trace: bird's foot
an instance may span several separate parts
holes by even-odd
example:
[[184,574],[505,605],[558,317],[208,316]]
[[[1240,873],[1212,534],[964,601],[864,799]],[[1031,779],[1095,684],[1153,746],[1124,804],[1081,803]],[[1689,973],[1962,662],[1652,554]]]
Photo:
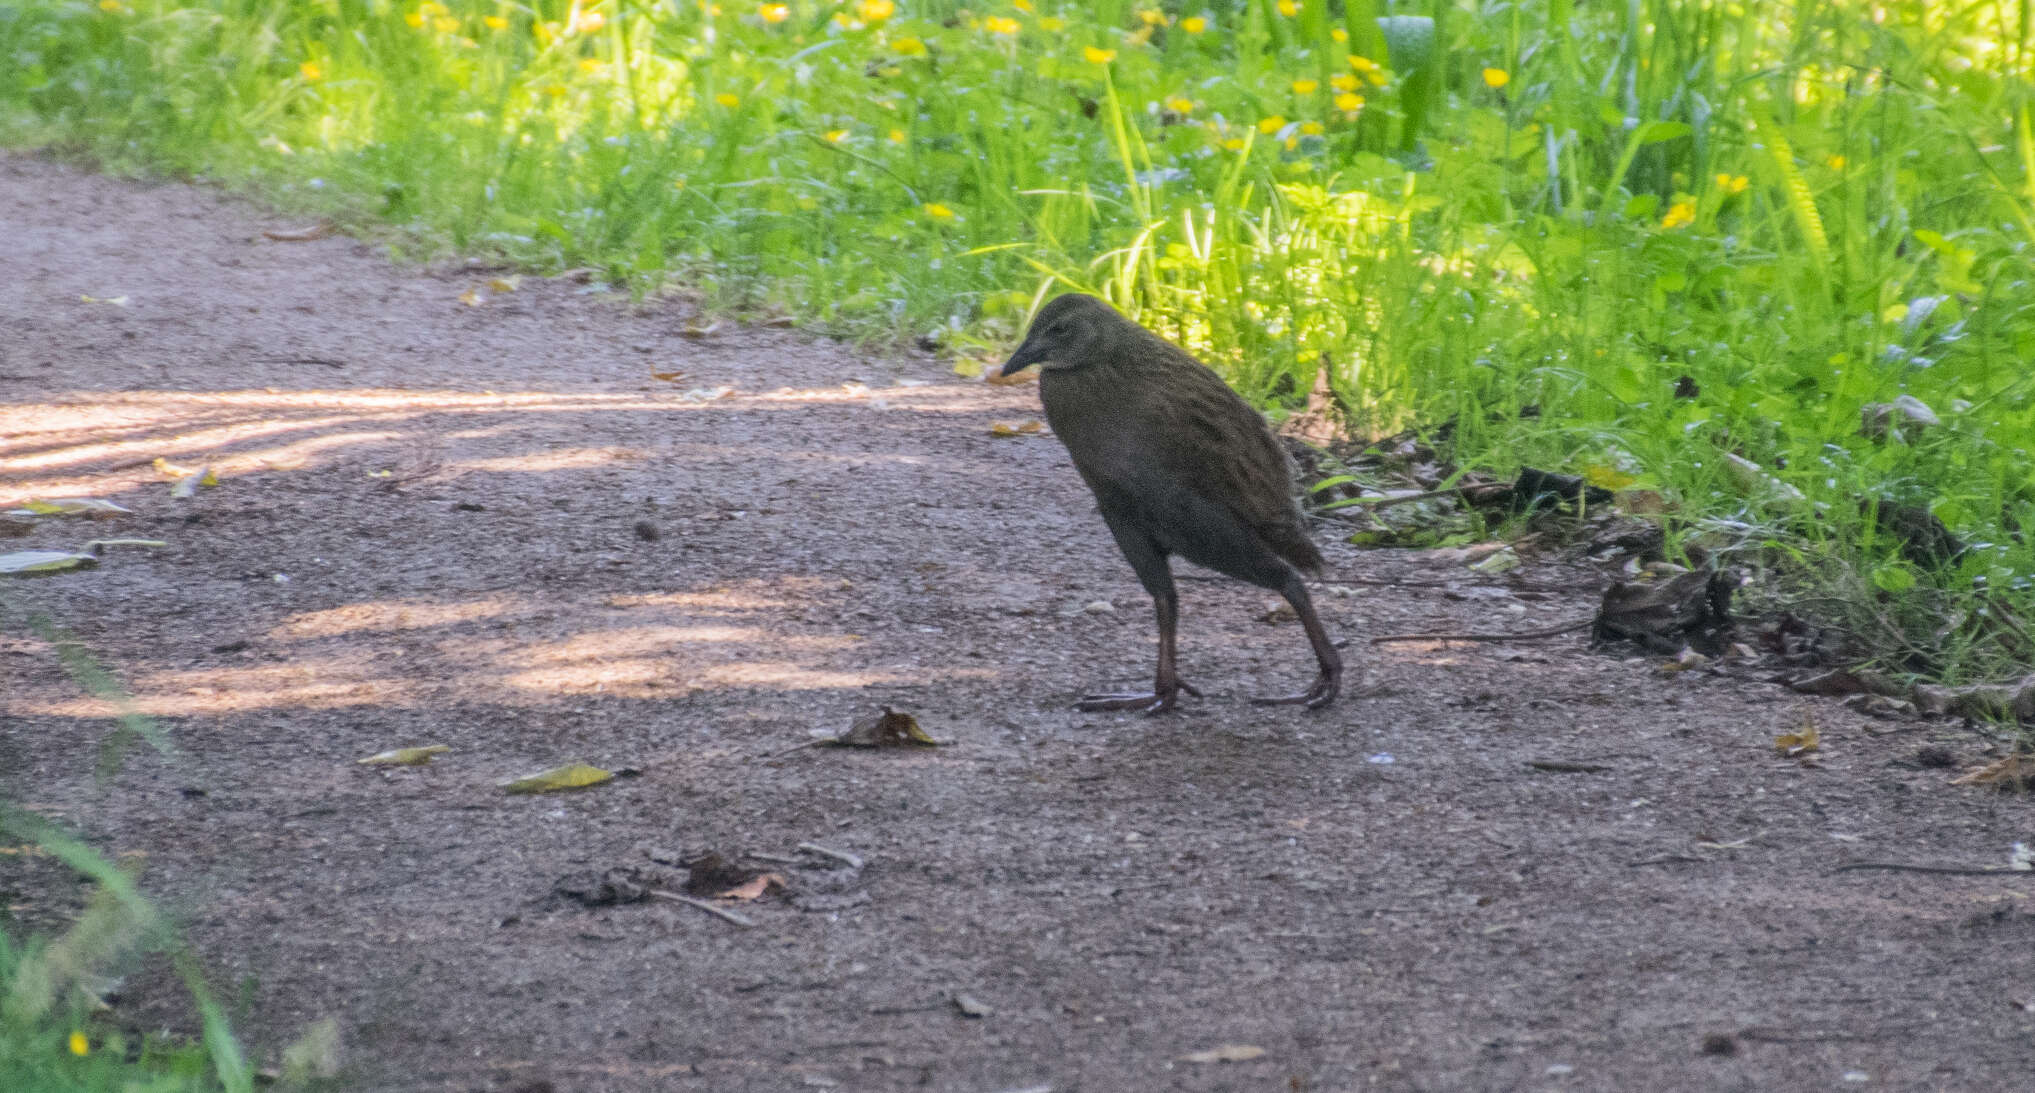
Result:
[[1108,693],[1085,696],[1074,706],[1080,712],[1098,712],[1124,710],[1137,710],[1148,715],[1164,712],[1175,707],[1178,695],[1182,691],[1196,698],[1202,697],[1200,691],[1184,681],[1175,679],[1172,686],[1150,693]]
[[1340,690],[1341,673],[1322,672],[1305,692],[1291,696],[1268,698],[1255,698],[1250,701],[1258,705],[1303,705],[1309,709],[1319,709],[1334,701]]

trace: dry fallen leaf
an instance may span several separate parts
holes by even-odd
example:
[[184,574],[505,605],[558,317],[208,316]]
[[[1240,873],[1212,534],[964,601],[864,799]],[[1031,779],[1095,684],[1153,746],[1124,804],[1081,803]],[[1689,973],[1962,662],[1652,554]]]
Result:
[[688,374],[683,371],[669,371],[665,372],[651,372],[652,378],[669,383],[676,383],[684,379]]
[[1813,721],[1806,721],[1801,728],[1795,732],[1781,734],[1775,737],[1773,743],[1777,752],[1786,758],[1795,758],[1818,750],[1820,746],[1820,732]]
[[359,765],[382,766],[405,766],[429,764],[433,756],[451,751],[448,745],[436,744],[430,745],[395,749],[378,753],[357,761]]
[[2024,771],[2021,754],[2013,754],[1998,760],[1980,769],[1963,774],[1951,781],[1952,785],[1983,785],[2006,791],[2025,791],[2035,782],[2035,772]]
[[60,515],[107,516],[130,513],[133,511],[113,502],[97,498],[80,498],[58,497],[56,498],[32,499],[22,503],[20,507],[8,510],[9,515]]
[[1200,1064],[1252,1061],[1265,1055],[1265,1049],[1254,1045],[1240,1044],[1226,1044],[1207,1050],[1188,1054],[1181,1057],[1181,1061]]
[[500,787],[509,794],[530,794],[583,788],[606,782],[614,777],[614,773],[582,763],[575,762],[503,783]]
[[703,323],[689,323],[681,329],[682,336],[693,339],[700,339],[712,336],[721,329],[722,324],[717,321]]
[[495,293],[510,293],[515,291],[519,288],[522,281],[522,276],[493,277],[486,283],[486,287]]
[[956,360],[953,366],[953,374],[965,378],[975,378],[984,376],[990,364],[980,358],[964,357]]
[[460,302],[470,307],[477,307],[482,305],[486,299],[477,286],[469,289],[458,297]]
[[991,435],[999,437],[1014,437],[1039,434],[1043,431],[1043,423],[1035,418],[1014,425],[1008,423],[998,422],[993,424],[990,429]]
[[988,369],[984,374],[984,378],[987,383],[998,386],[1012,386],[1038,382],[1040,370],[1034,365],[1007,376],[1002,373],[1000,367]]
[[187,499],[193,497],[199,487],[216,487],[220,482],[209,466],[179,477],[171,486],[171,496],[175,499]]
[[936,747],[939,743],[923,731],[911,714],[894,710],[886,705],[880,713],[858,720],[849,730],[836,736],[824,738],[819,743],[835,746],[874,748],[897,747]]
[[80,300],[87,303],[102,303],[120,307],[128,307],[129,297],[125,295],[107,298],[88,295],[81,295]]
[[17,552],[0,555],[0,576],[41,576],[73,569],[96,567],[98,559],[92,554],[61,551],[38,550]]
[[731,901],[750,901],[760,898],[773,888],[782,889],[788,886],[783,874],[772,872],[764,872],[741,884],[727,889],[717,894],[716,898]]
[[961,1015],[971,1018],[980,1019],[989,1016],[994,1012],[993,1008],[977,999],[970,994],[957,992],[952,997],[952,1002]]

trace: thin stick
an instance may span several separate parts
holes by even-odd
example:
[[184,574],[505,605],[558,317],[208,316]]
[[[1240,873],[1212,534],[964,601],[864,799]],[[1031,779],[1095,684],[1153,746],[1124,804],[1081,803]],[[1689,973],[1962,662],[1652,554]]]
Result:
[[725,908],[704,900],[656,889],[649,889],[648,894],[652,897],[687,905],[714,915],[740,927],[749,928],[756,926],[755,921],[731,909]]
[[797,849],[813,853],[839,861],[854,869],[859,870],[864,867],[864,859],[852,853],[836,850],[810,842],[803,842],[797,845]]
[[1872,870],[1958,875],[2015,875],[2035,877],[2035,870],[2017,869],[1993,866],[1941,866],[1888,862],[1855,862],[1838,867],[1833,872]]
[[1596,622],[1595,617],[1544,630],[1503,634],[1473,633],[1423,633],[1380,636],[1370,640],[1372,644],[1412,641],[1516,641],[1544,639],[1588,628]]

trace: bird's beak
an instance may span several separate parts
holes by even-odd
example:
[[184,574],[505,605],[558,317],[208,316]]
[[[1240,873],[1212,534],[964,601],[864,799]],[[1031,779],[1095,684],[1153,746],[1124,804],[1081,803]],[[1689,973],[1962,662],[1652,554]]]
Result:
[[1048,355],[1035,347],[1033,339],[1027,338],[1004,364],[1000,372],[1001,376],[1007,377],[1035,364],[1040,364],[1048,359]]

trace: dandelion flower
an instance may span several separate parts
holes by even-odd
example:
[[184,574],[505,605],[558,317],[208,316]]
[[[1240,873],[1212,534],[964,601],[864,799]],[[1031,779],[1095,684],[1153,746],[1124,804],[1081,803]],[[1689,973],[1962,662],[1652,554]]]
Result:
[[[90,1050],[89,1038],[81,1031],[72,1031],[68,1038],[68,1047],[71,1053],[78,1056],[86,1056]],[[118,0],[111,0],[117,6],[113,8],[106,8],[103,2],[101,6],[106,10],[117,10]]]
[[1162,26],[1166,24],[1167,18],[1164,13],[1158,10],[1148,8],[1137,11],[1139,19],[1147,26]]
[[1294,93],[1303,96],[1313,94],[1320,86],[1319,81],[1309,78],[1304,78],[1293,81],[1291,86]]
[[1839,154],[1828,157],[1826,162],[1829,167],[1834,170],[1842,171],[1845,167],[1848,161],[1844,155]]
[[893,128],[888,132],[887,137],[890,142],[898,144],[906,143],[907,137],[903,130]]
[[322,79],[323,74],[321,66],[316,61],[305,61],[300,66],[300,73],[306,81],[316,81]]
[[1227,150],[1236,151],[1243,151],[1247,146],[1247,141],[1242,138],[1237,137],[1233,137],[1224,141],[1223,145]]
[[845,139],[849,134],[849,130],[843,129],[828,130],[824,135],[824,139],[830,143],[839,143]]
[[1366,57],[1353,54],[1348,56],[1347,60],[1350,66],[1359,73],[1373,72],[1377,67],[1376,63]]
[[1190,34],[1202,34],[1207,28],[1207,20],[1201,16],[1191,16],[1181,20],[1179,24],[1180,29]]
[[1269,134],[1275,133],[1286,125],[1286,119],[1278,115],[1272,115],[1258,121],[1256,127],[1260,133]]
[[865,22],[871,24],[881,23],[895,15],[896,7],[893,0],[859,0],[856,6],[857,15]]
[[984,19],[983,26],[990,34],[1005,36],[1015,36],[1020,32],[1021,26],[1019,22],[1013,18],[998,16],[992,16]]
[[448,15],[440,15],[433,20],[433,27],[441,33],[450,33],[458,29],[461,21],[456,17]]
[[1663,217],[1661,223],[1661,228],[1672,230],[1694,222],[1697,208],[1692,200],[1680,200],[1673,203],[1668,211]]
[[1337,95],[1334,100],[1334,104],[1337,109],[1347,112],[1355,112],[1363,106],[1365,100],[1360,96],[1352,92],[1345,91]]
[[1013,0],[1013,6],[1018,10],[1029,14],[1034,11],[1033,4],[1028,0]]
[[605,62],[594,58],[582,58],[578,63],[579,70],[590,75],[598,75],[605,66]]
[[1301,5],[1295,0],[1278,0],[1277,9],[1280,15],[1287,17],[1293,17],[1297,15]]
[[1184,97],[1176,96],[1167,99],[1164,104],[1166,108],[1178,114],[1184,115],[1191,114],[1195,106],[1193,101]]
[[722,106],[731,109],[737,107],[740,103],[740,99],[738,95],[726,92],[715,95],[715,101]]
[[891,43],[892,50],[900,55],[907,56],[915,56],[927,54],[927,47],[920,39],[913,37],[901,37]]
[[598,30],[605,25],[605,16],[599,11],[583,11],[576,14],[572,23],[572,29],[581,33],[586,33]]
[[1348,38],[1348,32],[1344,29],[1340,27],[1333,27],[1330,32],[1332,40],[1339,43],[1347,42]]
[[498,15],[492,15],[484,17],[483,21],[486,26],[493,30],[499,31],[504,30],[508,27],[509,21],[506,17]]
[[1084,56],[1087,61],[1094,64],[1103,65],[1113,61],[1117,54],[1115,50],[1102,49],[1090,46],[1084,48]]
[[1745,175],[1734,176],[1727,173],[1720,173],[1715,176],[1714,180],[1719,190],[1728,196],[1742,193],[1749,187],[1749,180]]
[[759,6],[758,15],[767,23],[775,24],[785,22],[791,14],[789,5],[784,3],[767,3]]
[[1300,133],[1307,135],[1322,135],[1325,131],[1325,127],[1321,122],[1310,120],[1303,122],[1300,126]]
[[1351,74],[1338,74],[1330,78],[1330,84],[1333,89],[1344,92],[1356,90],[1360,82],[1357,77]]
[[1504,88],[1509,82],[1510,76],[1506,70],[1492,67],[1487,67],[1482,70],[1482,78],[1487,87],[1494,89]]
[[420,12],[409,12],[404,14],[404,19],[405,23],[414,29],[421,29],[424,23],[424,15]]
[[[100,0],[98,7],[103,11],[111,13],[117,13],[125,10],[125,5],[119,0]],[[82,1034],[74,1034],[72,1041],[74,1045],[82,1040]]]
[[951,208],[939,203],[926,203],[923,207],[924,212],[930,217],[937,221],[951,220],[956,218],[956,214]]

